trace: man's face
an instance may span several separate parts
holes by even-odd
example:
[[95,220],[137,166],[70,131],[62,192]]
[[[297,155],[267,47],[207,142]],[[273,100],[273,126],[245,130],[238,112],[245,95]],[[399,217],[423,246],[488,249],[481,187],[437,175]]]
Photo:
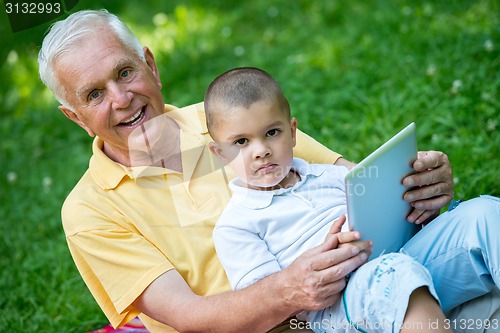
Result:
[[287,113],[279,108],[278,103],[271,103],[260,101],[252,104],[248,109],[242,108],[233,108],[221,122],[216,125],[214,139],[217,143],[211,145],[211,149],[223,162],[231,167],[237,176],[251,188],[265,189],[284,186],[282,182],[288,174],[291,168],[295,143],[296,123],[295,117],[290,120]]
[[125,164],[129,164],[128,147],[128,137],[131,132],[145,122],[163,113],[165,108],[161,92],[161,83],[153,56],[147,48],[144,49],[146,63],[139,56],[127,48],[110,32],[109,28],[102,28],[94,35],[90,35],[84,38],[68,52],[60,57],[55,66],[55,73],[65,90],[65,98],[74,109],[74,113],[64,106],[59,107],[67,117],[76,122],[92,136],[97,135],[104,141],[104,152],[115,161]]

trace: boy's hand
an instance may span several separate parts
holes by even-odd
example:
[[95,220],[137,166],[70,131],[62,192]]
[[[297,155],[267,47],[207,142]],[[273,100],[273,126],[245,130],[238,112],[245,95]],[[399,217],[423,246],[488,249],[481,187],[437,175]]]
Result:
[[368,240],[368,249],[365,244],[361,245],[359,241],[361,237],[360,232],[356,231],[341,232],[342,228],[346,221],[346,217],[343,213],[338,219],[334,221],[329,233],[326,238],[332,237],[336,238],[336,245],[339,249],[343,244],[354,243],[351,245],[361,246],[359,247],[366,248],[361,252],[365,252],[369,256],[372,250],[371,245],[372,247],[372,242]]
[[360,239],[360,233],[356,231],[342,232],[342,227],[345,223],[346,221],[346,217],[343,213],[338,219],[333,222],[332,226],[328,235],[327,234],[327,238],[332,236],[334,234],[338,241],[338,247],[341,244],[349,243]]
[[330,230],[329,235],[334,234],[340,233],[342,229],[342,227],[345,223],[347,219],[346,218],[345,214],[342,214],[338,219],[334,221]]

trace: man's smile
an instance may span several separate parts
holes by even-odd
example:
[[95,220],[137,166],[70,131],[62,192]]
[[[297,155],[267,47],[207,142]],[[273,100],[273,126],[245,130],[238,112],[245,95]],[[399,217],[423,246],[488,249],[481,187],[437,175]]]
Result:
[[133,115],[127,119],[119,123],[119,126],[134,126],[138,124],[139,124],[144,117],[145,111],[145,106],[144,106]]

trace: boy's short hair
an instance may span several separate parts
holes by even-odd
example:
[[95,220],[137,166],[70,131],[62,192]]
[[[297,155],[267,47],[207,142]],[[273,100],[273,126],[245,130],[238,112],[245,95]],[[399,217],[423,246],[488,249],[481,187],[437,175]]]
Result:
[[217,77],[209,86],[205,95],[204,102],[207,126],[210,133],[223,118],[224,112],[228,112],[231,108],[240,107],[248,108],[254,103],[260,101],[278,102],[280,108],[290,116],[290,109],[289,104],[276,80],[268,73],[260,69],[252,67],[243,67],[230,70]]

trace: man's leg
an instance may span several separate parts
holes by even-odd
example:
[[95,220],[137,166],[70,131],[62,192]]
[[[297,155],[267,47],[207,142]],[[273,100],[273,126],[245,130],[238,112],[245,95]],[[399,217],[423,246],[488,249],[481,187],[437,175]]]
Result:
[[442,214],[425,227],[404,246],[402,252],[411,256],[424,265],[430,272],[444,312],[446,312],[459,305],[489,292],[493,289],[495,285],[500,286],[500,199],[488,196],[482,196],[462,203],[453,210]]

